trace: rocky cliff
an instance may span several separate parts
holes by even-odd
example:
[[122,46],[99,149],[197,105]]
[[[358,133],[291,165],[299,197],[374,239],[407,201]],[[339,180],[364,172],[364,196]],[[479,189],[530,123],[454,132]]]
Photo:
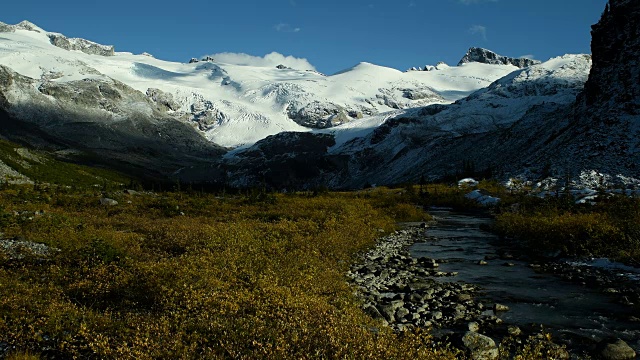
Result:
[[533,65],[540,64],[540,61],[524,58],[513,58],[499,55],[487,49],[472,47],[468,51],[458,64],[458,66],[466,63],[477,62],[487,64],[492,64],[513,65],[522,68],[528,67]]
[[592,41],[593,67],[583,93],[578,102],[578,115],[593,119],[595,116],[601,120],[622,115],[640,115],[640,25],[640,2],[633,0],[611,0],[606,6],[600,21],[592,27]]
[[583,92],[579,95],[574,108],[572,120],[561,133],[557,140],[550,143],[546,151],[551,158],[560,153],[566,158],[571,158],[578,168],[590,167],[602,172],[638,177],[640,173],[640,66],[640,2],[633,0],[610,0],[606,5],[600,21],[592,27],[592,68]]

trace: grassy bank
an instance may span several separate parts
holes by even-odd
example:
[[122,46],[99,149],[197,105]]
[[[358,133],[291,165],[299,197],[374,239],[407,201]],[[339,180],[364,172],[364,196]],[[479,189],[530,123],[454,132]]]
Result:
[[549,253],[558,252],[570,256],[579,256],[606,257],[638,266],[640,262],[640,199],[616,196],[600,200],[596,205],[576,205],[569,199],[554,198],[550,199],[526,199],[522,202],[503,207],[501,212],[497,214],[494,230],[505,237],[520,241],[533,251],[539,253]]
[[477,203],[463,196],[475,188],[460,188],[456,185],[434,184],[412,187],[414,201],[425,206],[443,206],[452,207],[459,211],[477,211],[482,209],[486,212],[490,211],[495,217],[495,224],[491,230],[507,239],[518,242],[529,251],[540,255],[558,253],[568,256],[579,256],[607,257],[640,267],[640,199],[619,195],[603,194],[595,205],[587,204],[576,204],[575,199],[569,196],[548,197],[543,199],[531,195],[526,188],[519,191],[512,191],[494,181],[481,181],[477,188],[483,192],[501,199],[500,205],[490,209],[484,208]]
[[[425,215],[391,200],[394,195],[384,191],[366,194],[272,195],[260,200],[244,196],[221,198],[206,194],[178,193],[128,195],[121,192],[108,194],[120,203],[109,208],[99,204],[100,192],[44,189],[12,186],[0,192],[3,237],[39,242],[60,250],[43,259],[24,250],[22,259],[10,259],[6,253],[0,261],[0,340],[15,349],[13,353],[97,358],[453,358],[451,353],[434,349],[428,335],[421,333],[396,335],[372,322],[360,309],[343,276],[355,254],[371,246],[382,231],[392,231],[395,220],[390,214],[409,220],[420,220]],[[44,215],[30,215],[36,211],[44,211]]]

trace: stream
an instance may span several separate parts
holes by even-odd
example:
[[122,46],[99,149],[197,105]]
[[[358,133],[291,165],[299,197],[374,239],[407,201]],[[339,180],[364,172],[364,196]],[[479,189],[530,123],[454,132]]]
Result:
[[[458,276],[438,278],[439,282],[464,282],[481,287],[480,299],[488,304],[497,303],[509,306],[510,310],[499,314],[500,318],[507,323],[525,327],[542,325],[556,337],[568,344],[601,340],[608,337],[617,337],[626,341],[636,352],[640,354],[640,320],[637,308],[619,303],[614,296],[587,284],[565,281],[554,275],[536,272],[529,263],[507,255],[512,249],[505,248],[495,235],[480,229],[481,224],[491,224],[492,218],[460,214],[447,210],[438,209],[430,211],[438,223],[428,228],[426,241],[413,244],[410,249],[412,257],[427,257],[438,259],[441,271],[458,272]],[[635,274],[631,268],[629,277],[640,275],[640,270]]]

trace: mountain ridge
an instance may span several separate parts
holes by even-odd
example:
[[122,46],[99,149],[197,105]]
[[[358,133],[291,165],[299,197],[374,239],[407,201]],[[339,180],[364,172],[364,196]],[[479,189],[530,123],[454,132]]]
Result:
[[[7,84],[0,88],[0,107],[25,123],[58,127],[53,136],[75,138],[76,144],[62,141],[63,145],[105,152],[110,157],[144,168],[161,167],[160,174],[188,181],[207,181],[242,187],[260,184],[275,188],[307,188],[315,186],[357,188],[367,184],[395,184],[414,181],[422,177],[433,179],[457,173],[462,163],[473,163],[477,169],[490,169],[500,177],[517,176],[536,178],[548,172],[555,176],[594,169],[637,177],[638,145],[622,135],[632,134],[637,119],[635,86],[621,99],[620,69],[634,75],[629,59],[640,53],[634,40],[613,43],[609,37],[633,39],[633,27],[613,28],[609,17],[622,16],[609,9],[594,30],[594,55],[566,55],[543,62],[504,57],[482,48],[470,48],[458,67],[439,66],[438,71],[404,72],[364,62],[331,76],[281,66],[259,67],[219,63],[213,58],[188,64],[167,62],[144,55],[114,52],[113,57],[54,47],[46,34],[24,34],[25,29],[15,29],[0,42],[0,63],[8,74],[21,74],[25,86]],[[632,23],[636,14],[633,2],[618,0],[610,2],[623,9],[626,21]],[[126,144],[143,143],[134,155],[116,151],[124,135]],[[94,114],[89,126],[73,113],[75,108]],[[164,152],[173,156],[161,166],[148,158]],[[601,86],[609,82],[617,90],[613,97],[606,98]],[[102,146],[89,146],[91,133],[101,135]],[[34,102],[57,104],[28,110]],[[15,61],[16,50],[25,61]],[[23,105],[28,111],[11,111]],[[183,143],[195,140],[193,149]]]
[[530,66],[540,64],[541,61],[525,58],[514,58],[500,55],[490,50],[477,47],[471,47],[459,62],[457,66],[472,62],[476,62],[488,64],[493,64],[512,65],[521,68],[529,67]]

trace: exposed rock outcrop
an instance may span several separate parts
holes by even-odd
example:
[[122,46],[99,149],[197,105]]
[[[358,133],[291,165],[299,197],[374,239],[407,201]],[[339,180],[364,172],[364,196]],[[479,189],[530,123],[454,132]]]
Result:
[[161,107],[162,109],[167,110],[175,111],[179,109],[180,105],[174,101],[173,95],[170,93],[166,93],[159,89],[155,88],[149,88],[146,93],[147,96]]
[[298,104],[290,104],[287,109],[287,114],[290,119],[303,126],[315,128],[327,128],[342,124],[350,121],[347,110],[338,105],[330,103],[322,103],[318,101],[316,101],[304,105]]
[[605,10],[599,22],[592,26],[592,42],[593,66],[583,93],[578,102],[579,109],[578,116],[595,117],[603,118],[624,115],[640,115],[640,39],[640,2],[632,0],[611,0],[606,6]]
[[347,156],[337,155],[327,155],[327,149],[335,144],[333,136],[326,134],[318,134],[299,132],[284,132],[263,139],[250,148],[239,153],[225,164],[230,173],[229,184],[236,186],[252,186],[258,184],[265,186],[279,188],[313,188],[326,185],[327,183],[322,174],[334,174],[340,172],[346,165]]
[[490,64],[495,64],[512,65],[523,68],[542,63],[540,61],[523,58],[513,58],[499,55],[487,49],[472,47],[468,51],[458,64],[458,66],[466,63],[475,62]]
[[0,32],[11,32],[15,31],[13,27],[10,25],[6,24],[2,22],[0,22]]
[[62,34],[49,33],[48,36],[52,45],[68,50],[78,50],[91,55],[109,56],[113,56],[115,53],[114,47],[103,45],[83,39],[77,38],[68,38]]

